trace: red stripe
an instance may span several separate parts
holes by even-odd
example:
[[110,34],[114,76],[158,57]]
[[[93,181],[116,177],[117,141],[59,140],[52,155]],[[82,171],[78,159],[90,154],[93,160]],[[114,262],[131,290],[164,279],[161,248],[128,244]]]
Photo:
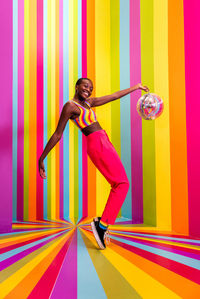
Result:
[[[43,1],[37,0],[37,162],[43,150]],[[43,219],[43,181],[39,174],[38,169],[37,167],[37,179],[36,202],[36,206],[37,210],[36,213],[36,217],[39,221]]]
[[198,95],[197,86],[199,86],[199,77],[200,61],[199,57],[200,49],[200,42],[198,36],[199,36],[200,20],[199,16],[200,4],[198,0],[189,1],[184,0],[184,5],[185,46],[185,68],[186,90],[186,112],[187,134],[187,155],[188,177],[188,192],[189,214],[189,230],[190,234],[200,237],[200,219],[199,215],[200,207],[200,202],[199,198],[200,190],[199,176],[200,162],[199,156],[200,150],[200,134],[198,113],[200,110],[200,102],[198,99]]
[[19,0],[18,3],[18,126],[17,159],[17,220],[22,222],[23,218],[23,214],[24,194],[24,0]]
[[66,242],[55,258],[50,265],[46,271],[37,284],[28,297],[29,298],[50,298],[51,293],[58,275],[64,259],[69,248],[70,242],[71,244],[72,237],[66,241]]
[[131,246],[118,241],[112,239],[112,243],[116,244],[146,259],[166,268],[167,269],[176,273],[199,284],[200,284],[200,279],[199,270],[190,267],[177,262],[163,257],[157,255]]
[[[88,183],[87,185],[88,179],[88,173],[87,158],[86,141],[86,137],[83,133],[82,136],[82,191],[83,189],[82,196],[82,215],[83,217],[87,217],[88,213]],[[87,0],[82,0],[82,77],[87,77]]]
[[[59,101],[60,113],[61,113],[63,105],[63,0],[59,0],[61,1],[59,2],[60,6],[59,11],[60,9],[59,16],[59,32],[60,30],[59,39],[59,79],[60,77],[59,84],[60,82],[59,91]],[[63,181],[64,180],[63,173],[64,173],[63,168],[63,138],[61,138],[60,143],[60,219],[64,219],[64,207],[63,186],[64,186]]]

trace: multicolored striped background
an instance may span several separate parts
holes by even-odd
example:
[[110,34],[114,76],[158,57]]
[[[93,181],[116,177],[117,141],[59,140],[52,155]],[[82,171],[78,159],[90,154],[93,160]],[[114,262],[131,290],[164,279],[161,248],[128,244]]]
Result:
[[96,109],[98,120],[109,136],[120,156],[125,167],[131,186],[125,202],[119,215],[129,219],[135,223],[144,223],[155,226],[160,229],[188,234],[199,235],[200,220],[199,179],[200,162],[198,158],[200,150],[200,134],[198,117],[199,103],[196,97],[199,76],[198,72],[200,43],[196,38],[198,17],[197,12],[198,3],[179,0],[95,0],[13,0],[13,179],[13,221],[58,220],[70,220],[75,223],[83,217],[100,215],[106,202],[110,187],[88,158],[86,152],[85,139],[71,121],[67,124],[62,139],[51,152],[45,162],[47,181],[42,181],[38,174],[37,161],[43,149],[56,127],[63,104],[73,97],[75,83],[78,78],[87,76],[92,79],[94,86],[94,96],[105,95],[141,82],[150,87],[150,91],[156,93],[164,100],[165,106],[163,114],[155,121],[141,120],[136,111],[136,103],[141,94],[139,90],[121,99]]
[[178,299],[183,298],[199,298],[200,292],[200,239],[177,234],[169,234],[152,230],[151,232],[125,224],[113,226],[111,232],[111,243],[105,250],[97,250],[97,246],[90,226],[81,224],[78,228],[68,223],[62,224],[57,222],[45,223],[28,223],[14,224],[12,232],[0,236],[0,267],[1,271],[0,280],[0,298],[13,298],[52,299],[67,298],[76,299],[95,298],[143,298],[147,299],[160,298]]

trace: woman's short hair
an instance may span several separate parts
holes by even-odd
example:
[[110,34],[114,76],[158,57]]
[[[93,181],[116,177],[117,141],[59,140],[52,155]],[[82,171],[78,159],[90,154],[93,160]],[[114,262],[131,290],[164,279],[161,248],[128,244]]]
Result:
[[76,83],[76,86],[81,84],[83,80],[87,80],[91,82],[92,83],[91,79],[87,78],[79,78]]

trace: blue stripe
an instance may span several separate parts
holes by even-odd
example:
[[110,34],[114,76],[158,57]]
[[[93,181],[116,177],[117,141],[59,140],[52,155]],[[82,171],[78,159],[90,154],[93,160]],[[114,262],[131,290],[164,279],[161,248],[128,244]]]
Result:
[[12,108],[13,120],[12,152],[12,159],[13,163],[12,167],[13,179],[12,177],[13,184],[12,182],[13,194],[13,217],[12,215],[14,222],[17,218],[17,132],[18,110],[18,104],[17,106],[18,100],[18,1],[13,1],[13,99]]
[[[79,129],[78,134],[78,170],[79,190],[79,195],[78,216],[78,222],[82,217],[82,133]],[[82,0],[78,0],[78,78],[82,77]]]
[[[68,22],[69,18],[69,0],[63,0],[63,102],[64,104],[68,101],[69,97],[69,26]],[[63,134],[63,149],[64,147],[63,155],[63,159],[64,167],[63,165],[64,177],[63,181],[64,183],[64,197],[63,210],[64,218],[65,220],[69,220],[69,123],[67,123],[66,127]]]
[[112,232],[121,233],[124,235],[125,234],[129,234],[134,236],[147,237],[153,237],[155,239],[162,239],[172,241],[184,241],[190,243],[196,243],[200,244],[200,240],[188,239],[182,238],[178,238],[172,237],[162,236],[147,234],[143,234],[130,232],[120,231],[112,230]]
[[[44,77],[43,86],[43,104],[44,108],[43,115],[44,120],[43,135],[43,140],[44,144],[47,144],[47,0],[44,0],[43,7],[43,79]],[[47,180],[43,180],[43,214],[44,220],[47,220]],[[45,170],[47,170],[47,159],[44,160]]]
[[[120,0],[120,89],[124,89],[130,87],[130,63],[129,59],[130,55],[129,51],[130,47],[129,40],[129,0]],[[120,99],[120,108],[121,130],[121,159],[126,171],[130,184],[131,184],[131,133],[130,129],[131,125],[130,116],[130,94]],[[131,187],[130,187],[125,201],[122,207],[122,216],[132,219],[132,200]]]
[[106,294],[105,293],[100,280],[95,269],[92,261],[86,248],[84,241],[83,241],[80,233],[78,229],[77,234],[78,232],[78,244],[77,261],[77,265],[78,269],[77,272],[78,284],[77,282],[78,288],[78,299],[92,298],[99,299],[107,298]]
[[66,231],[57,233],[37,241],[31,243],[17,248],[9,251],[2,254],[1,254],[0,258],[0,262],[5,260],[19,253],[21,253],[21,252],[33,247],[44,242],[48,240],[50,240],[55,237],[63,234],[67,232]]
[[180,255],[175,253],[169,252],[165,250],[156,248],[146,245],[135,243],[137,242],[127,240],[113,236],[110,237],[113,239],[121,242],[132,246],[146,251],[163,257],[180,263],[196,269],[200,270],[200,261],[195,259]]
[[40,232],[44,232],[60,229],[66,229],[64,228],[60,228],[52,227],[54,228],[49,228],[33,229],[32,230],[30,229],[19,232],[18,231],[10,233],[4,233],[0,234],[0,236],[3,236],[5,240],[6,236],[12,236],[13,234],[13,237],[17,237],[22,235],[23,237],[23,234],[34,233],[35,233],[37,237],[37,233]]

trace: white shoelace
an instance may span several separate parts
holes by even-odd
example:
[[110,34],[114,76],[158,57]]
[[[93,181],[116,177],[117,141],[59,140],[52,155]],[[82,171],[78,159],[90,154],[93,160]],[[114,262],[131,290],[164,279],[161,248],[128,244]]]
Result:
[[109,245],[110,243],[110,237],[109,233],[110,233],[108,229],[107,229],[104,235],[104,239],[106,243],[106,245]]

